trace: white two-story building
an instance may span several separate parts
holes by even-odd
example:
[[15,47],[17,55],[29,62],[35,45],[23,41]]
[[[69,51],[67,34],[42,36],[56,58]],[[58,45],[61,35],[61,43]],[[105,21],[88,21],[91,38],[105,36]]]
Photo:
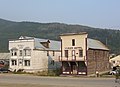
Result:
[[15,40],[10,40],[9,43],[9,50],[11,54],[9,66],[12,71],[15,71],[22,70],[26,72],[34,72],[46,70],[60,68],[61,65],[59,61],[58,62],[58,58],[60,55],[61,51],[60,49],[61,45],[59,41],[57,41],[45,39],[34,38],[34,37],[21,36],[19,39]]

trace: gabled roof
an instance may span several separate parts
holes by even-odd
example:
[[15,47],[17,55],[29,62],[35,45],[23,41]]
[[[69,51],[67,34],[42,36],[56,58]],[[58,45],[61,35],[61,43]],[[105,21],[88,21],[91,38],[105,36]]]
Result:
[[[48,50],[60,50],[61,46],[61,42],[59,41],[51,40],[47,39],[43,39],[32,37],[22,36],[18,39],[34,39],[35,43],[35,49]],[[93,39],[87,38],[87,43],[88,49],[98,49],[105,50],[109,50],[108,47],[107,47],[101,42],[97,40]],[[40,43],[43,42],[49,42],[49,48],[47,48]],[[82,34],[84,34],[83,32]],[[79,33],[78,32],[78,34],[79,34]]]
[[92,49],[98,49],[105,50],[109,50],[108,47],[107,47],[101,42],[97,40],[88,38],[87,41],[88,50],[89,48]]
[[34,37],[22,36],[20,36],[19,39],[33,39]]
[[110,59],[110,61],[115,60],[119,60],[120,62],[120,55],[116,56]]

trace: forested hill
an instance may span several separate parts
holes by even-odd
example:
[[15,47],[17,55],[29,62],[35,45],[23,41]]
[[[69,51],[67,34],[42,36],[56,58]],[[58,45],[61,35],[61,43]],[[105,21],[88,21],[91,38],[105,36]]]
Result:
[[41,38],[47,38],[49,39],[60,40],[59,35],[63,33],[69,33],[73,32],[71,33],[82,32],[86,32],[88,33],[88,37],[90,38],[97,39],[101,41],[105,44],[108,44],[106,45],[110,48],[110,52],[112,53],[116,53],[119,54],[120,52],[120,30],[116,30],[104,29],[94,28],[86,26],[78,25],[71,25],[60,23],[44,23],[28,22],[17,22],[9,21],[1,19],[0,20],[0,52],[8,52],[8,40],[11,39],[15,39],[22,35],[29,36],[31,36]]

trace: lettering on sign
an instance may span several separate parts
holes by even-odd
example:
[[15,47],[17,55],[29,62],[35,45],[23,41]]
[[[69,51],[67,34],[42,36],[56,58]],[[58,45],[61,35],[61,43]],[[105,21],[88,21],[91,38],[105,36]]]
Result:
[[74,49],[82,49],[82,47],[74,47]]
[[18,45],[19,49],[23,49],[23,46],[25,45]]
[[65,49],[73,49],[73,47],[65,47]]
[[82,49],[82,47],[65,47],[65,49]]

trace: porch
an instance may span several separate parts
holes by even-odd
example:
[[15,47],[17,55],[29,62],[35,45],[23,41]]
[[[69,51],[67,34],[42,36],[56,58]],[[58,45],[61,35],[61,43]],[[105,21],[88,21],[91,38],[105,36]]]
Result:
[[87,67],[84,61],[74,62],[73,61],[71,62],[72,61],[67,62],[63,61],[65,62],[62,62],[62,74],[67,75],[87,75]]

